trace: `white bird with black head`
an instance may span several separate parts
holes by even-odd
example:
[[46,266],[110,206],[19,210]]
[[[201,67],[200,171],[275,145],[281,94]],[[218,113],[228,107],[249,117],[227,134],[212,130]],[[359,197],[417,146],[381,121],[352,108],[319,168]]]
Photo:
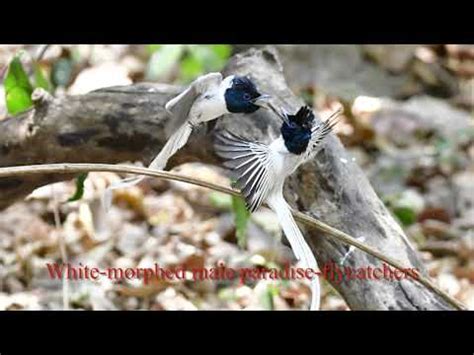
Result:
[[[179,95],[168,102],[165,107],[170,114],[172,119],[166,131],[170,132],[168,140],[160,152],[150,164],[148,168],[160,170],[165,168],[170,157],[186,144],[194,128],[203,123],[215,120],[224,114],[233,113],[252,113],[261,108],[271,109],[270,96],[260,94],[255,85],[248,77],[230,75],[225,78],[219,73],[210,73],[196,79],[188,88]],[[105,192],[103,203],[106,210],[110,208],[112,200],[112,190],[128,187],[138,183],[147,177],[132,177],[111,185]]]
[[[295,255],[303,268],[317,269],[317,262],[311,250],[307,244],[292,215],[289,206],[283,196],[283,186],[286,178],[290,175],[302,164],[313,157],[319,149],[324,138],[329,134],[336,123],[340,111],[335,112],[324,122],[316,123],[314,115],[310,108],[304,106],[294,115],[284,114],[279,116],[284,120],[280,130],[281,135],[269,145],[244,139],[228,132],[216,134],[215,150],[217,154],[225,160],[224,165],[232,169],[236,179],[236,185],[241,191],[250,212],[254,212],[265,202],[276,214],[285,235],[288,240]],[[314,273],[311,283],[312,295],[310,309],[319,309],[320,299],[319,277]]]

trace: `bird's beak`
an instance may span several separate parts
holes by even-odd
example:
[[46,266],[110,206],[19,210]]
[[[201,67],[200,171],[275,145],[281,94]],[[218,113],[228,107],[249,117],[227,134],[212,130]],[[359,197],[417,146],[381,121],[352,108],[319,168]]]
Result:
[[284,111],[281,109],[276,108],[272,101],[271,102],[272,97],[269,95],[264,94],[260,96],[253,101],[254,104],[270,111],[272,111],[281,119],[288,124],[288,120],[286,116]]
[[286,112],[281,109],[278,111],[275,110],[275,111],[278,115],[280,119],[282,119],[283,122],[287,124],[289,124],[289,122]]
[[267,109],[271,109],[269,105],[270,105],[271,96],[269,95],[263,94],[265,95],[261,95],[253,101],[253,105],[254,104],[263,108]]

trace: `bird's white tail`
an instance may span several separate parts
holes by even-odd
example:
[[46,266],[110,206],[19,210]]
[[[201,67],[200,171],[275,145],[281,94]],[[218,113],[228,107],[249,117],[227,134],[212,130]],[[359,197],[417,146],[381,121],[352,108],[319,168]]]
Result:
[[[169,159],[172,156],[181,148],[185,145],[192,131],[192,127],[187,121],[169,138],[165,145],[155,159],[150,164],[148,168],[158,170],[164,170]],[[125,179],[113,184],[106,189],[103,196],[102,203],[105,210],[107,211],[111,208],[113,194],[113,190],[121,188],[125,188],[133,186],[146,179],[146,175],[141,177],[134,177]]]
[[[316,272],[317,268],[317,263],[315,257],[304,238],[291,213],[291,211],[283,196],[274,196],[267,200],[268,204],[277,215],[281,226],[288,240],[297,259],[301,261],[303,268],[310,268]],[[320,306],[320,290],[319,277],[315,274],[311,281],[311,289],[312,293],[310,310],[318,310]]]

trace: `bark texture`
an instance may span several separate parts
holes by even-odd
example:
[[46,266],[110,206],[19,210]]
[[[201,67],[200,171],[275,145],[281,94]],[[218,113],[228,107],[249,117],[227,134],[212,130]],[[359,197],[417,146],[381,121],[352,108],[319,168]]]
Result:
[[[145,165],[157,154],[166,141],[165,128],[168,118],[164,109],[165,102],[178,93],[180,88],[164,85],[140,84],[123,87],[108,88],[80,96],[71,96],[58,99],[39,97],[35,109],[18,116],[0,121],[0,166],[9,166],[48,163],[117,163],[127,161],[142,161]],[[406,240],[406,236],[375,193],[364,174],[348,154],[336,136],[331,134],[314,160],[301,167],[287,182],[285,192],[288,201],[296,208],[357,238],[363,237],[366,243],[407,265],[425,272],[419,257]],[[421,285],[410,280],[392,281],[372,280],[330,281],[352,309],[453,309],[444,300]],[[271,94],[281,104],[292,111],[304,103],[292,94],[285,81],[282,67],[275,50],[270,47],[236,54],[225,69],[225,74],[250,75],[263,92]],[[226,129],[243,136],[267,143],[279,134],[280,120],[271,113],[261,110],[251,115],[228,115],[218,121],[215,130]],[[0,209],[4,209],[41,185],[72,178],[66,175],[46,175],[0,179]],[[213,133],[202,127],[192,134],[189,143],[171,159],[169,167],[191,161],[219,164],[219,160],[213,152]],[[306,230],[305,234],[321,268],[327,263],[334,262],[338,263],[349,247],[324,237],[314,230]],[[382,267],[381,261],[356,249],[346,261],[345,266],[353,268]]]

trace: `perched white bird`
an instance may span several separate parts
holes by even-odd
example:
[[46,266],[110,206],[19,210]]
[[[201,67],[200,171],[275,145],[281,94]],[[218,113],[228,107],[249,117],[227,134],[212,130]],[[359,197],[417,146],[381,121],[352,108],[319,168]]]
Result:
[[[249,141],[228,132],[217,134],[215,148],[218,155],[225,159],[224,165],[232,169],[236,179],[236,186],[240,189],[249,210],[253,212],[259,208],[265,202],[275,213],[296,257],[304,268],[310,268],[316,272],[317,268],[317,262],[311,250],[305,240],[292,215],[289,206],[283,196],[283,186],[286,178],[290,175],[303,163],[314,156],[320,147],[323,140],[337,123],[336,119],[340,111],[333,114],[325,122],[315,123],[314,115],[310,108],[303,107],[294,115],[285,114],[284,121],[281,128],[281,135],[269,145],[256,142]],[[315,273],[311,281],[312,296],[310,309],[319,309],[320,301],[319,277]]]
[[[255,85],[249,78],[231,75],[225,78],[219,73],[210,73],[196,79],[188,88],[179,95],[168,102],[165,107],[170,114],[172,119],[167,129],[170,133],[170,137],[156,158],[149,164],[150,169],[164,170],[169,159],[181,148],[185,145],[194,127],[206,122],[214,120],[227,113],[251,113],[256,111],[261,107],[270,109],[269,96],[260,94]],[[128,187],[138,183],[147,177],[132,177],[111,185],[105,192],[103,198],[103,204],[106,210],[110,208],[112,201],[112,190]]]

